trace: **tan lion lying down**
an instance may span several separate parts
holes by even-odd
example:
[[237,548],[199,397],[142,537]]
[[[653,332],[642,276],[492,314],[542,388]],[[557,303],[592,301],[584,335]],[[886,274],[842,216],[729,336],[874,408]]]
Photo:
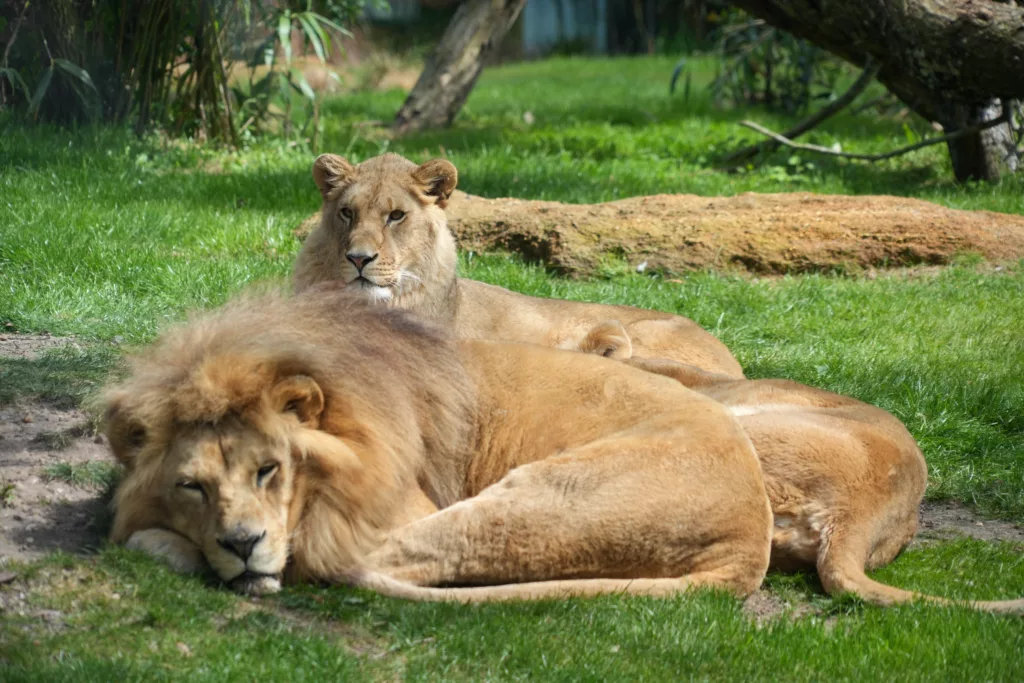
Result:
[[[469,601],[523,599],[620,592],[668,596],[695,586],[715,586],[744,596],[760,585],[770,557],[781,567],[816,563],[829,592],[849,590],[881,605],[921,597],[870,581],[862,569],[889,561],[912,536],[925,474],[919,452],[901,425],[881,410],[799,385],[725,380],[667,361],[627,360],[645,371],[610,360],[527,345],[445,341],[436,331],[398,312],[361,306],[342,293],[319,291],[290,301],[272,298],[239,303],[169,334],[134,363],[133,377],[108,393],[108,432],[115,454],[128,468],[115,499],[117,509],[112,538],[164,558],[178,570],[195,571],[208,564],[238,591],[259,593],[277,590],[281,579],[348,582],[404,598]],[[591,338],[620,350],[622,333],[610,322]],[[993,611],[1022,611],[1024,600],[972,604]],[[666,374],[716,396],[715,402],[655,373]],[[761,450],[767,494],[753,449],[740,424]],[[776,508],[774,532],[768,497]]]
[[624,325],[637,355],[670,359],[736,378],[744,377],[740,365],[720,341],[687,318],[653,310],[532,297],[456,276],[456,247],[443,210],[457,182],[457,169],[447,160],[433,160],[419,166],[395,154],[385,154],[353,166],[337,155],[321,155],[314,164],[313,176],[323,198],[321,223],[308,237],[295,265],[294,280],[298,292],[321,282],[339,281],[369,300],[412,311],[436,323],[458,338],[532,343],[555,348],[576,348],[582,336],[603,320],[617,319]]
[[[345,581],[400,596],[423,599],[487,600],[621,592],[669,596],[693,586],[715,586],[744,596],[759,587],[769,562],[771,516],[757,460],[748,439],[725,408],[669,379],[602,358],[528,345],[450,341],[404,312],[373,307],[345,292],[319,291],[290,301],[273,297],[238,303],[168,334],[134,362],[131,378],[108,394],[108,435],[115,455],[127,468],[117,492],[112,539],[166,558],[174,568],[194,571],[208,562],[222,579],[245,593],[276,591],[281,581]],[[477,585],[490,587],[437,589],[416,586]]]

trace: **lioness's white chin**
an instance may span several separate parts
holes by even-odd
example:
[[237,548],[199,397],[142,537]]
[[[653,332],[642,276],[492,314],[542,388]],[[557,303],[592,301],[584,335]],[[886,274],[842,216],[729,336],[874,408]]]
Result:
[[349,283],[349,287],[358,291],[372,303],[385,303],[391,301],[394,295],[393,291],[388,287],[379,286],[363,278],[357,278]]

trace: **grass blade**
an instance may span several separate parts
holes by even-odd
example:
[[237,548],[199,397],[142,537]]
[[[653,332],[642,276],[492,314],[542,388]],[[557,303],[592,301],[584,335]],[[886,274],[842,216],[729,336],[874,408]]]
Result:
[[290,63],[292,55],[291,36],[291,16],[290,12],[286,11],[279,16],[277,29],[278,39],[281,44],[284,51],[286,63]]
[[52,66],[46,69],[43,74],[29,103],[29,112],[33,117],[37,116],[43,99],[51,83],[54,70]]

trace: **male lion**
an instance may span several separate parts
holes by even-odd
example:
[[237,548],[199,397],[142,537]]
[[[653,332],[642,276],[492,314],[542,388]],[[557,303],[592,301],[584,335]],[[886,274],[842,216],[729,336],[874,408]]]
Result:
[[744,377],[740,365],[722,343],[689,319],[661,312],[628,307],[537,298],[456,276],[456,247],[443,210],[457,182],[457,169],[447,160],[433,160],[419,166],[395,154],[385,154],[353,166],[337,155],[321,155],[313,164],[313,175],[323,199],[321,224],[308,236],[295,265],[294,281],[297,292],[324,281],[341,281],[371,301],[414,311],[451,331],[458,338],[524,342],[559,348],[576,348],[580,337],[602,320],[614,319],[622,322],[637,355],[670,359],[736,378]]
[[[622,359],[627,365],[672,378],[726,406],[739,421],[757,451],[774,517],[771,567],[786,570],[815,568],[827,593],[851,592],[870,602],[883,605],[918,599],[948,601],[887,586],[868,578],[864,571],[888,564],[910,542],[917,530],[919,506],[927,483],[927,468],[921,451],[903,424],[890,413],[852,398],[786,380],[738,380],[672,361],[633,357],[627,332],[616,321],[606,321],[587,333],[580,342],[579,350]],[[995,611],[1024,611],[1024,600],[1013,601],[972,603],[973,607]]]
[[195,570],[207,563],[239,592],[262,593],[277,590],[281,581],[346,581],[405,598],[474,601],[623,592],[666,596],[696,586],[714,586],[743,596],[758,588],[768,566],[772,519],[759,466],[751,444],[727,409],[672,380],[608,359],[529,345],[474,341],[453,342],[406,312],[375,307],[345,291],[323,287],[292,299],[269,297],[243,300],[171,332],[135,360],[130,378],[107,393],[107,431],[114,454],[127,468],[116,495],[112,539],[165,558],[179,570]]

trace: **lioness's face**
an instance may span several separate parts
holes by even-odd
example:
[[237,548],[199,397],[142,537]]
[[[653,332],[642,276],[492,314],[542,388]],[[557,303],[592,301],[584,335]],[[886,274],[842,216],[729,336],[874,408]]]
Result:
[[437,160],[418,166],[396,155],[382,155],[354,167],[336,155],[322,155],[314,164],[314,176],[324,200],[319,248],[326,252],[320,259],[333,265],[333,278],[344,282],[374,302],[388,302],[419,287],[437,259],[435,255],[439,236],[449,237],[442,207],[455,186],[457,173],[449,161]]
[[183,432],[169,445],[159,484],[171,512],[170,527],[196,544],[219,576],[237,589],[245,591],[245,584],[279,579],[288,559],[288,512],[293,493],[293,467],[288,444],[247,426],[237,420],[228,420],[221,424],[198,426]]

